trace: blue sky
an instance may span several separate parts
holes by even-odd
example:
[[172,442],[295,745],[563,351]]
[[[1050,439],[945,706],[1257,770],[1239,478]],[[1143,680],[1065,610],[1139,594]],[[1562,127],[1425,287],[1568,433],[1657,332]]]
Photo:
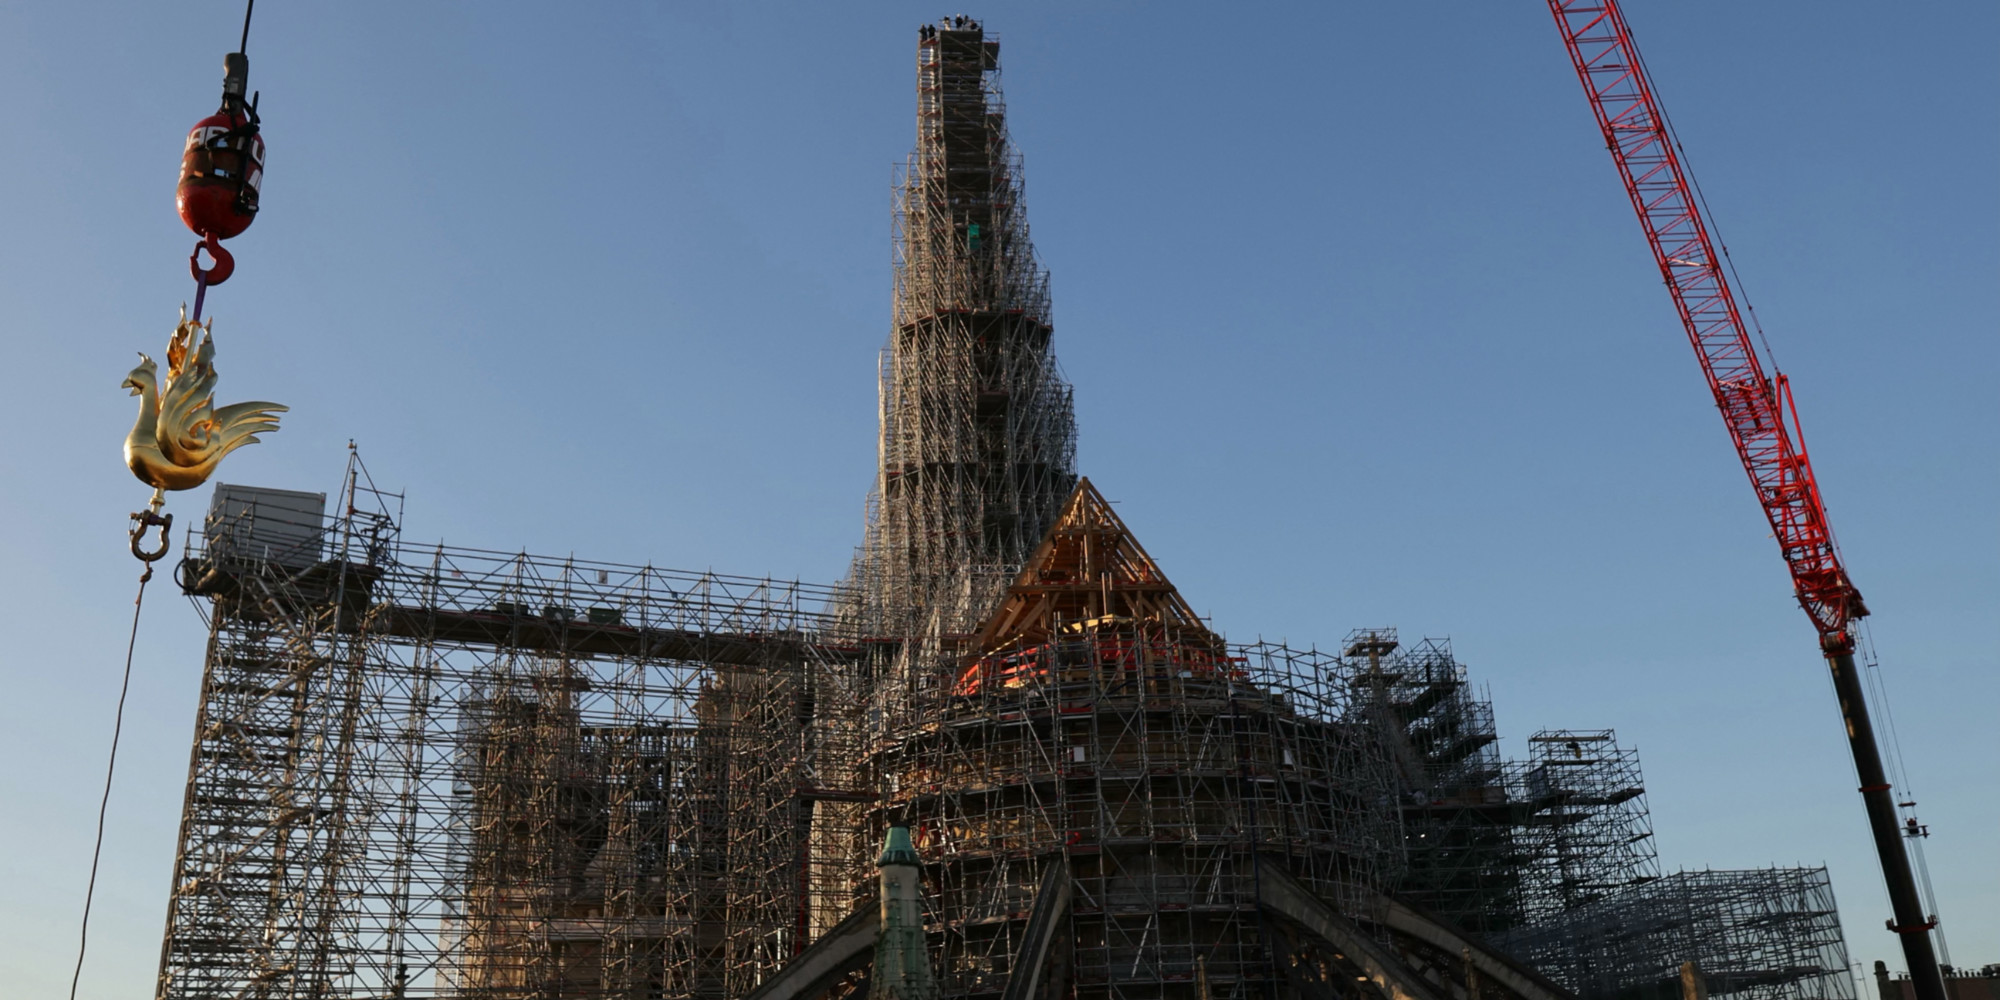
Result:
[[[1026,156],[1030,220],[1054,276],[1058,353],[1077,388],[1082,465],[1195,605],[1231,636],[1332,644],[1357,625],[1448,637],[1492,695],[1510,755],[1539,727],[1612,728],[1641,750],[1665,866],[1831,865],[1854,961],[1899,961],[1825,671],[1542,4],[1216,5],[1046,3],[974,9],[1001,38],[1012,129]],[[832,582],[857,542],[873,458],[875,354],[888,330],[889,176],[912,142],[914,27],[946,11],[915,5],[495,4],[265,4],[248,49],[271,147],[262,218],[233,244],[238,276],[211,294],[223,398],[288,402],[283,431],[226,463],[225,481],[333,491],[352,437],[381,484],[409,491],[408,538]],[[2000,961],[2000,673],[1993,638],[2000,567],[2000,434],[1996,434],[2000,6],[1955,1],[1914,16],[1877,5],[1631,1],[1628,14],[1797,398],[1846,558],[1868,598],[1954,955],[1964,965]],[[0,613],[8,634],[0,729],[0,978],[13,996],[57,996],[66,982],[136,570],[121,533],[146,493],[117,459],[133,403],[116,385],[141,349],[158,356],[190,284],[171,196],[182,134],[212,107],[242,12],[234,3],[0,5],[0,178],[12,193],[0,268],[14,378],[0,400],[12,460],[0,483]],[[157,955],[204,634],[189,602],[156,582],[143,624],[83,997],[144,995]],[[205,508],[206,490],[172,498],[183,524]]]

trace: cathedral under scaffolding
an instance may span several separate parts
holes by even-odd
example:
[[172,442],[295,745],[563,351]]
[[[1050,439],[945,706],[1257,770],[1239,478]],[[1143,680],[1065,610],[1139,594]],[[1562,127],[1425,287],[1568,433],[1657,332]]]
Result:
[[[1491,704],[1443,639],[1403,644],[1393,629],[1357,630],[1335,652],[1230,642],[1199,618],[1094,487],[1077,476],[1071,391],[1055,363],[1048,277],[1028,240],[1020,156],[1007,137],[997,41],[976,22],[956,17],[919,29],[917,144],[897,188],[894,320],[881,362],[881,456],[863,541],[847,578],[833,587],[409,543],[400,536],[401,498],[376,490],[355,458],[331,517],[323,495],[223,486],[177,577],[206,602],[210,631],[156,996],[164,998],[799,998],[880,995],[970,998],[1493,1000],[1650,998],[1694,961],[1710,993],[1766,1000],[1854,998],[1824,869],[1660,872],[1636,752],[1608,730],[1546,730],[1529,737],[1527,760],[1503,759]],[[923,933],[935,975],[873,982],[878,860],[890,828],[904,830],[922,880]]]

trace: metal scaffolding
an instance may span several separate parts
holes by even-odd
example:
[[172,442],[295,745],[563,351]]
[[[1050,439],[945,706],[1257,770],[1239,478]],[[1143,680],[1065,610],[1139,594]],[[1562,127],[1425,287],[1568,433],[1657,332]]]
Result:
[[1684,871],[1611,895],[1509,936],[1507,944],[1523,959],[1588,1000],[1680,998],[1680,966],[1694,961],[1709,994],[1751,1000],[1854,1000],[1856,990],[1839,926],[1831,883],[1825,868],[1775,868],[1731,871]]
[[1020,156],[1008,137],[999,82],[998,43],[971,19],[955,18],[920,29],[917,50],[917,142],[896,186],[893,328],[880,360],[880,470],[868,504],[867,534],[851,574],[863,627],[872,634],[958,636],[975,628],[1048,527],[1074,484],[1075,426],[1070,393],[1051,351],[1049,280],[1028,237]]
[[1530,758],[1521,770],[1517,788],[1524,815],[1521,828],[1525,860],[1522,870],[1524,906],[1530,921],[1537,921],[1584,906],[1619,890],[1658,879],[1659,871],[1637,750],[1618,745],[1614,731],[1608,730],[1541,730],[1529,738]]
[[1526,817],[1518,791],[1518,769],[1501,761],[1492,706],[1485,693],[1469,684],[1466,668],[1454,660],[1448,639],[1427,638],[1412,646],[1402,647],[1393,628],[1356,630],[1344,641],[1345,660],[1356,673],[1358,711],[1379,731],[1392,756],[1399,785],[1407,864],[1396,893],[1465,929],[1485,935],[1517,926],[1524,920],[1522,872],[1528,840],[1519,833]]
[[739,997],[852,907],[854,877],[846,844],[814,836],[815,822],[868,797],[859,774],[858,645],[833,627],[834,591],[781,582],[446,547],[412,551],[400,545],[396,519],[353,474],[339,516],[301,533],[298,510],[273,516],[238,488],[191,545],[180,582],[212,601],[209,642],[156,995],[167,997],[611,996]]
[[1364,695],[1358,703],[1387,739],[1402,794],[1407,864],[1395,893],[1469,930],[1488,935],[1520,959],[1588,1000],[1680,1000],[1682,962],[1694,961],[1712,994],[1741,994],[1748,1000],[1853,1000],[1853,989],[1825,869],[1681,872],[1660,878],[1637,752],[1619,745],[1611,730],[1544,730],[1529,737],[1530,759],[1503,762],[1497,753],[1491,705],[1467,685],[1465,672],[1441,640],[1400,650],[1393,630],[1373,628],[1349,635],[1346,655]]

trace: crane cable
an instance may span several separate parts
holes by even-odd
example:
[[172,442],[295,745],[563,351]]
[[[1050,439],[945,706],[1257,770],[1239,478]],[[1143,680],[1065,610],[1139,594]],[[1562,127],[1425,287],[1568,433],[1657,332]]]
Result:
[[97,818],[90,873],[86,891],[80,928],[78,954],[69,994],[70,1000],[75,1000],[87,949],[89,919],[99,868],[109,797],[111,792],[122,725],[122,718],[127,698],[145,589],[153,574],[152,560],[144,560],[145,568],[139,580],[122,681],[116,708],[104,789]]
[[[1916,798],[1909,776],[1894,717],[1888,701],[1887,674],[1882,669],[1876,655],[1869,622],[1861,621],[1860,646],[1863,667],[1862,676],[1867,685],[1867,696],[1880,710],[1885,722],[1888,736],[1887,761],[1889,777],[1902,791],[1896,804],[1905,819],[1904,844],[1915,863],[1925,904],[1933,921],[1937,921],[1938,908],[1935,889],[1929,873],[1923,842],[1928,836],[1928,826],[1919,822],[1916,815]],[[1950,965],[1951,959],[1943,928],[1940,921],[1931,931],[1937,942],[1941,964]]]

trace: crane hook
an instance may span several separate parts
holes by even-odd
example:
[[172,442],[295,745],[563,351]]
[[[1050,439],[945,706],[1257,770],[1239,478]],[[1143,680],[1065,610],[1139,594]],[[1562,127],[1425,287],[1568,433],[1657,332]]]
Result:
[[[146,510],[132,513],[130,517],[135,523],[130,532],[129,548],[135,557],[148,564],[147,573],[150,577],[151,564],[167,555],[170,544],[169,534],[174,515],[159,512],[164,503],[164,494],[157,489]],[[158,547],[151,550],[141,549],[148,530],[154,527],[159,529]]]
[[[206,286],[214,286],[225,282],[233,274],[234,266],[233,256],[222,245],[218,237],[212,233],[206,233],[189,256],[190,275],[198,282]],[[206,269],[201,267],[200,254],[205,248],[213,260],[212,266]]]

